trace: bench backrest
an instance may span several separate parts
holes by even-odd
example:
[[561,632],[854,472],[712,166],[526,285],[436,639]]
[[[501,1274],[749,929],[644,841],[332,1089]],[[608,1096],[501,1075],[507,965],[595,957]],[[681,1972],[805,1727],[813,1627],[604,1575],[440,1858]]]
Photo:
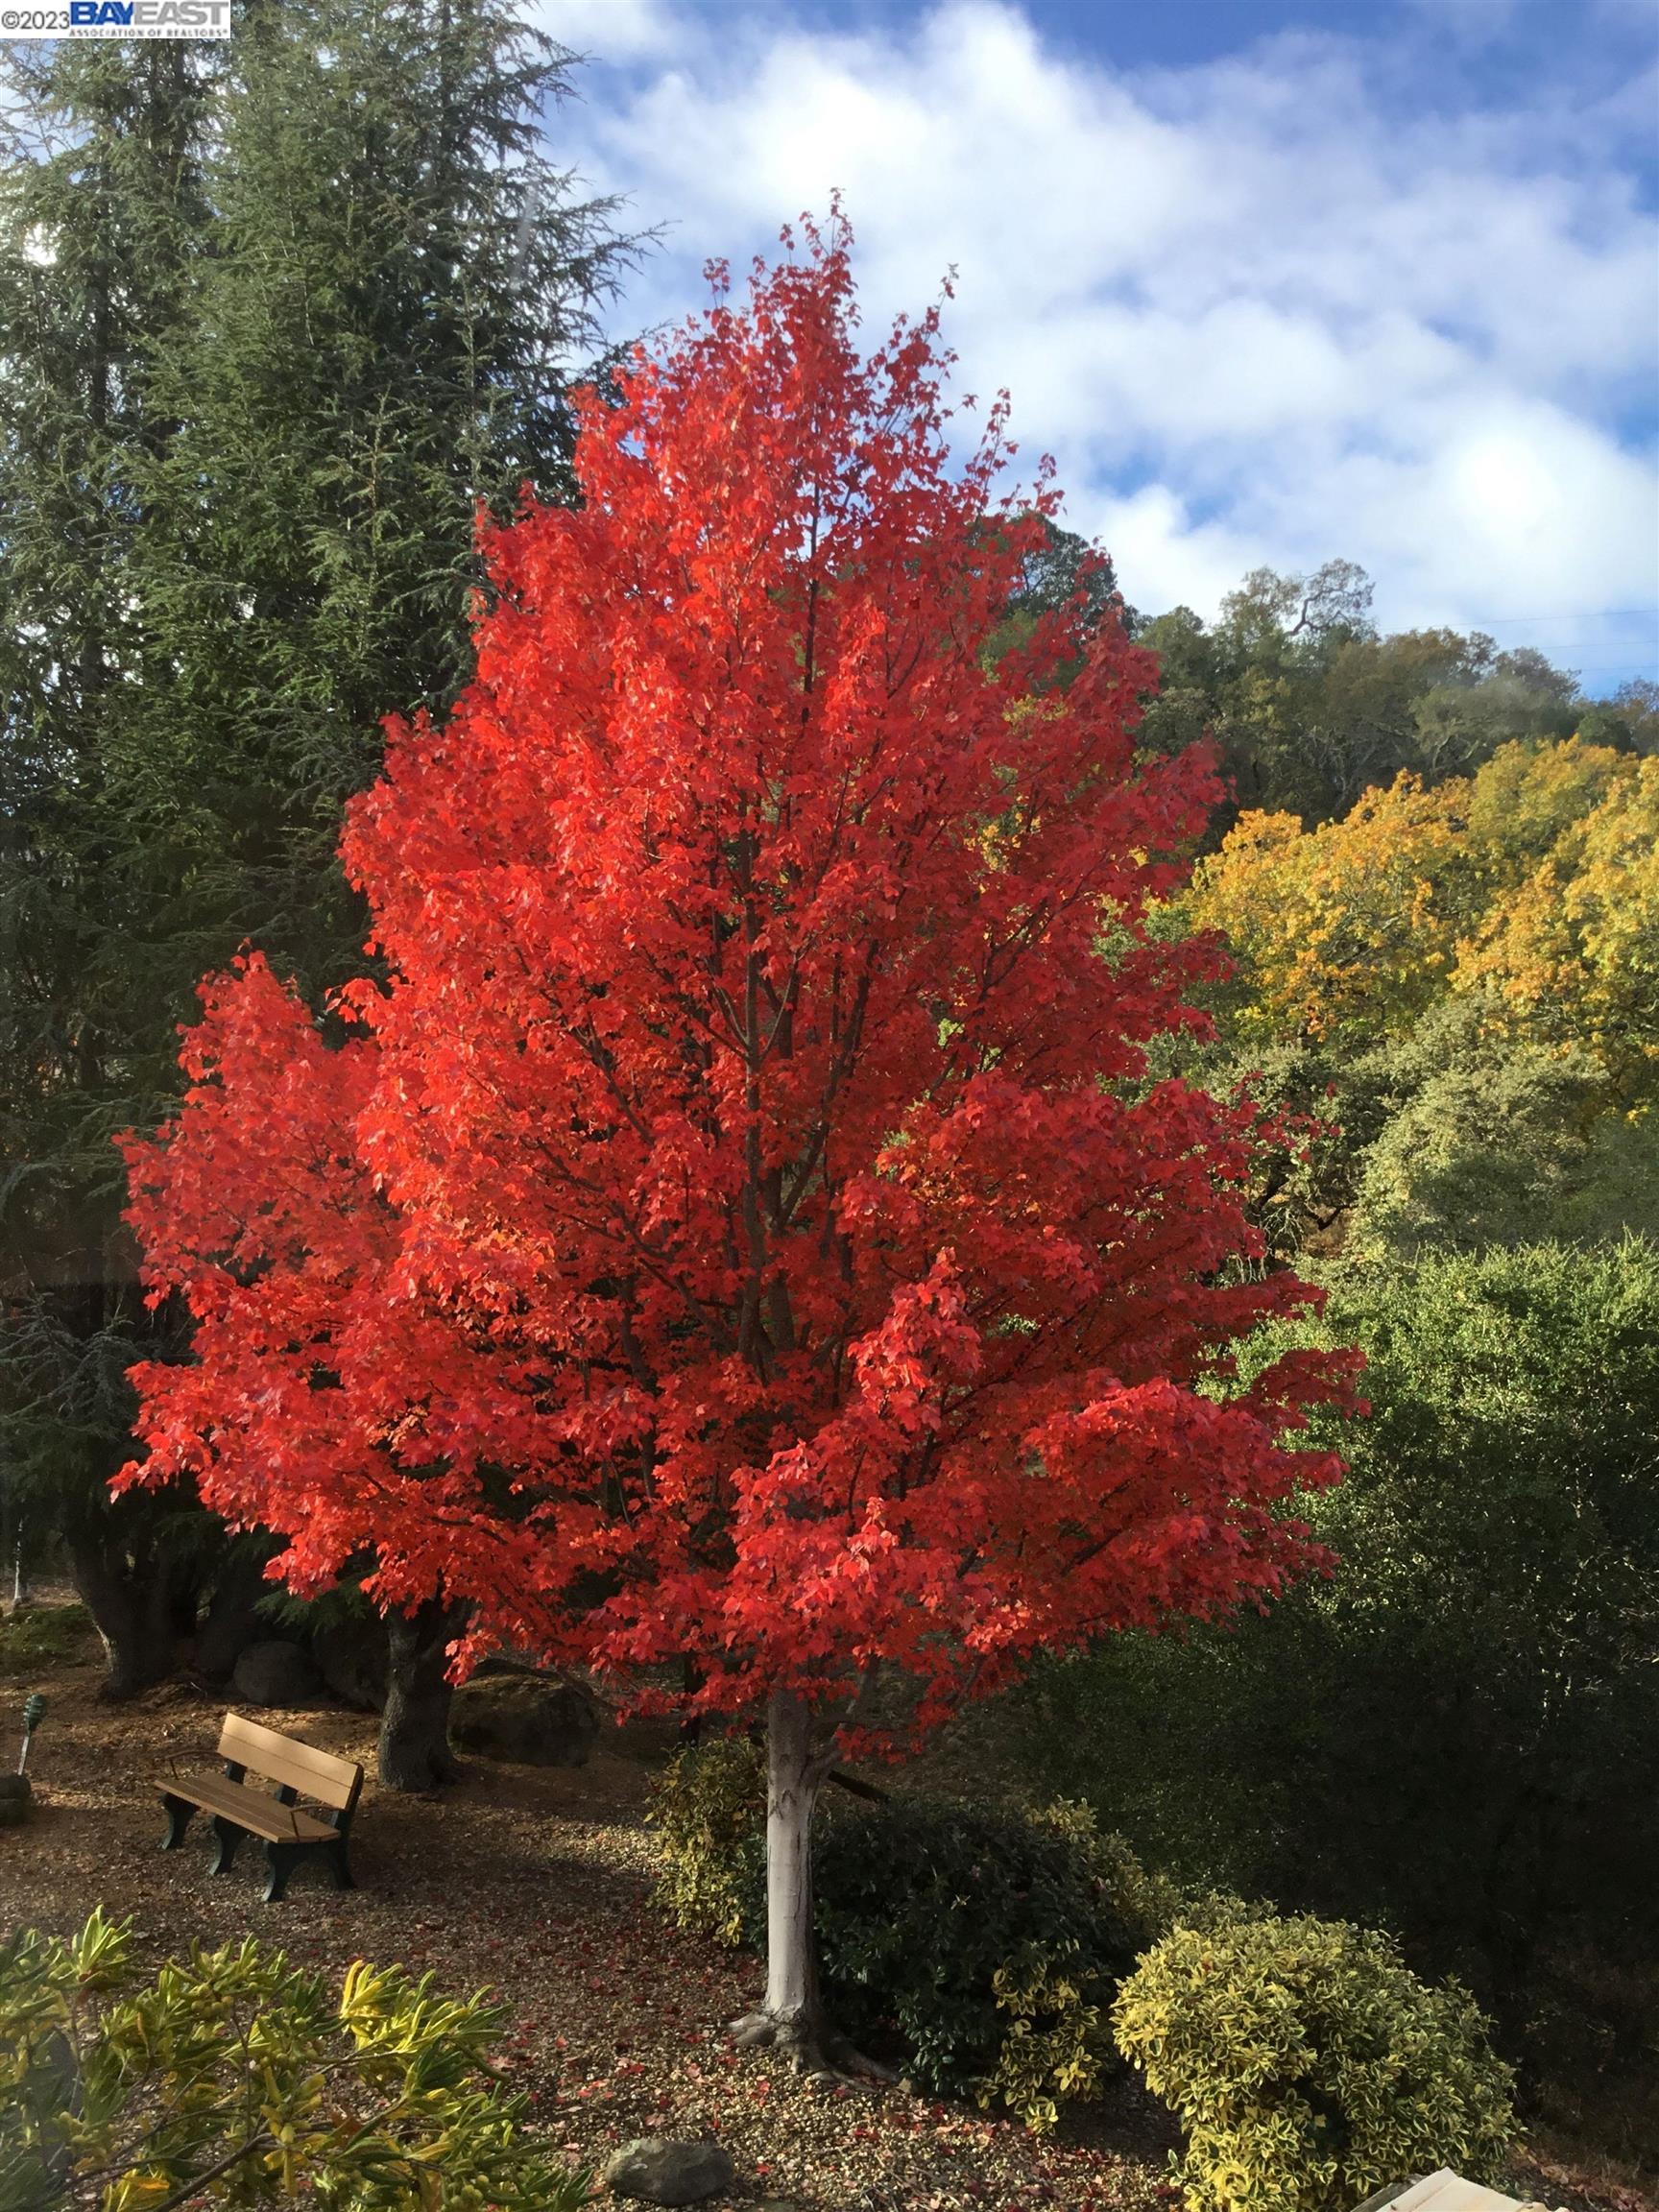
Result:
[[231,1712],[226,1717],[219,1743],[219,1756],[334,1810],[344,1812],[353,1809],[364,1774],[361,1766],[284,1735]]

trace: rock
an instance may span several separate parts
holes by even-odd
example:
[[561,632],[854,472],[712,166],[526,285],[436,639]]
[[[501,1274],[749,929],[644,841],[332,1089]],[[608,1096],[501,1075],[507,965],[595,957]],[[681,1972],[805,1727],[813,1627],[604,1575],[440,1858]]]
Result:
[[388,1686],[389,1644],[385,1623],[379,1617],[349,1613],[324,1621],[312,1631],[311,1653],[328,1692],[360,1712],[380,1712],[385,1706]]
[[257,1705],[269,1707],[301,1707],[313,1702],[321,1687],[320,1676],[308,1653],[297,1644],[272,1640],[252,1645],[237,1658],[232,1676],[232,1687],[237,1697]]
[[607,2163],[602,2178],[614,2195],[664,2207],[695,2204],[729,2190],[735,2181],[735,2170],[730,2155],[717,2145],[649,2137],[626,2144]]
[[0,1827],[21,1825],[29,1818],[33,1804],[32,1785],[28,1776],[24,1775],[0,1775]]
[[472,1680],[456,1691],[451,1708],[450,1736],[457,1744],[484,1755],[532,1766],[582,1767],[588,1763],[599,1731],[599,1717],[593,1699],[577,1685],[528,1675],[501,1675]]

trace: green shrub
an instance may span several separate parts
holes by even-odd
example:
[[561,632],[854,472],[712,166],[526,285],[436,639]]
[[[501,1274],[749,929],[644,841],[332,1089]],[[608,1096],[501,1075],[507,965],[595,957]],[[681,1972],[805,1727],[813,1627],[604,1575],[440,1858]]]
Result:
[[1473,2179],[1495,2178],[1515,2134],[1510,2070],[1490,2050],[1484,2017],[1458,1984],[1431,1987],[1407,1969],[1391,1938],[1343,1922],[1214,1913],[1202,1925],[1179,1925],[1150,1951],[1119,1991],[1111,2015],[1118,2045],[1184,2124],[1188,2147],[1176,2169],[1191,2212],[1334,2212],[1415,2171],[1450,2166]]
[[935,2091],[966,2091],[1017,2111],[1034,2128],[1051,2126],[1063,2101],[1089,2098],[1116,2063],[1106,2015],[1118,1984],[1153,1930],[1146,1920],[1155,1887],[1118,1839],[1099,1837],[1086,1810],[1063,1805],[1033,1813],[898,1798],[887,1804],[836,1815],[821,1828],[813,1862],[822,1978],[840,2025],[857,2040],[901,2035],[914,2080]]
[[746,1929],[757,1922],[756,1897],[763,1902],[766,1767],[763,1752],[744,1739],[723,1739],[682,1750],[671,1760],[656,1785],[647,1821],[658,1833],[660,1868],[654,1898],[683,1927],[733,1948],[744,1940]]
[[[1117,2061],[1106,2015],[1114,1991],[1141,1949],[1168,1924],[1176,1899],[1117,1838],[1099,1835],[1086,1808],[1059,1805],[1033,1814],[900,1797],[878,1806],[850,1806],[829,1793],[815,1826],[813,1876],[822,1986],[838,2026],[855,2040],[881,2047],[901,2038],[912,2079],[932,2091],[966,2092],[1019,2113],[1034,2128],[1052,2126],[1064,2102],[1090,2097]],[[663,1868],[656,1895],[684,1924],[727,1943],[760,1942],[764,1926],[764,1763],[751,1745],[727,1742],[679,1756],[661,1781],[652,1818],[661,1840]]]
[[69,1943],[25,1930],[0,1948],[0,2212],[155,2212],[171,2203],[246,2208],[313,2202],[348,2212],[572,2212],[590,2200],[586,2178],[548,2159],[523,2130],[524,2100],[502,2094],[485,2068],[499,2014],[482,2000],[451,2000],[394,1970],[354,1963],[338,1992],[254,1941],[167,1962],[151,1982],[136,1968],[128,1934],[95,1914]]
[[[1362,1345],[1370,1418],[1314,1432],[1351,1459],[1347,1480],[1304,1505],[1339,1565],[1257,1615],[1174,1636],[1122,1635],[1073,1660],[1045,1663],[1014,1702],[1033,1790],[1087,1798],[1102,1821],[1180,1878],[1271,1896],[1326,1916],[1398,1928],[1434,1966],[1466,1971],[1519,2029],[1538,1954],[1569,1943],[1613,1961],[1659,1960],[1659,1246],[1635,1239],[1598,1251],[1538,1246],[1336,1277],[1324,1325],[1332,1341]],[[1649,2072],[1658,2006],[1626,2056]]]

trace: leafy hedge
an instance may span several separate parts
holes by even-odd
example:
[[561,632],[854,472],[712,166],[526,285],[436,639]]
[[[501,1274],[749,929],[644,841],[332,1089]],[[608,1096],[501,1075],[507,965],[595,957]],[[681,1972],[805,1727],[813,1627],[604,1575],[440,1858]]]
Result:
[[1032,1813],[901,1800],[834,1816],[824,1825],[813,1865],[824,1984],[842,2024],[857,2040],[897,2031],[905,2043],[912,2077],[932,2089],[972,2091],[982,2104],[1001,2104],[1037,2128],[1053,2125],[1063,2102],[1092,2097],[1115,2062],[1107,2013],[1118,1985],[1152,1932],[1147,1914],[1157,1910],[1157,1887],[1117,1838],[1101,1838],[1085,1808],[1062,1805]]
[[647,1820],[658,1831],[660,1866],[654,1898],[682,1927],[732,1948],[744,1942],[747,1929],[763,1925],[766,1783],[765,1759],[757,1747],[743,1738],[730,1738],[681,1750],[669,1763],[655,1787]]

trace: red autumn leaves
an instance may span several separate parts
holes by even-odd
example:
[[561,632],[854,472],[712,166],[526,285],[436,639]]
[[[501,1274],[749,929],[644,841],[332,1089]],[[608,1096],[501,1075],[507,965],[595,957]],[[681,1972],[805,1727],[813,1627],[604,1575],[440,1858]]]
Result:
[[306,1591],[371,1558],[377,1598],[401,1606],[442,1590],[476,1607],[475,1637],[625,1670],[693,1657],[702,1706],[736,1712],[781,1686],[834,1708],[879,1660],[914,1689],[922,1721],[1009,1677],[1035,1650],[1270,1592],[1305,1560],[1279,1503],[1334,1464],[1291,1449],[1303,1406],[1347,1389],[1348,1361],[1296,1354],[1243,1389],[1228,1380],[1236,1338],[1313,1295],[1286,1274],[1253,1280],[1240,1192],[1254,1140],[1247,1114],[1173,1083],[1142,1084],[1143,1044],[1192,1020],[1183,997],[1215,958],[1208,942],[1161,943],[1142,924],[1215,794],[1207,759],[1136,762],[1133,704],[1152,670],[1120,635],[1052,616],[1017,656],[987,659],[1032,529],[995,498],[1000,420],[964,468],[949,465],[939,394],[947,363],[930,318],[860,356],[844,239],[831,235],[628,373],[620,406],[582,408],[579,510],[533,509],[489,543],[497,599],[479,625],[477,677],[443,729],[391,725],[384,775],[351,808],[343,845],[386,980],[353,986],[322,1025],[255,956],[205,987],[183,1107],[156,1141],[131,1143],[133,1213],[155,1295],[181,1293],[195,1321],[192,1363],[139,1369],[144,1481],[191,1473],[209,1505],[286,1538],[280,1573]]

